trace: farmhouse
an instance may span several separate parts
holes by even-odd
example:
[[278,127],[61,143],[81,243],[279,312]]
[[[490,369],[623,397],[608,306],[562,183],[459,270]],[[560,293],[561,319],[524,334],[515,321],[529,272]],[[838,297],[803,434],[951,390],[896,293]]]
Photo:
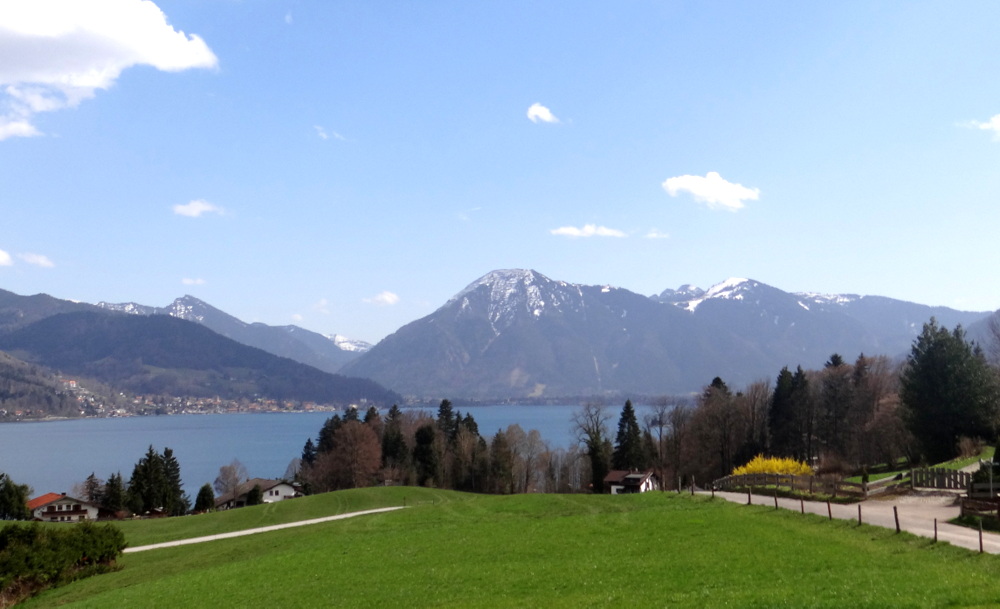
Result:
[[261,489],[263,503],[270,503],[301,496],[300,492],[290,483],[284,480],[275,480],[256,478],[245,481],[239,486],[236,493],[226,493],[215,500],[216,509],[223,510],[247,506],[247,497],[256,485]]
[[640,493],[655,490],[660,486],[658,479],[652,470],[640,471],[634,470],[630,471],[626,470],[611,470],[604,479],[605,488],[612,494]]
[[99,507],[86,501],[68,496],[64,493],[48,493],[28,501],[27,506],[34,520],[52,522],[77,522],[87,520],[97,520]]

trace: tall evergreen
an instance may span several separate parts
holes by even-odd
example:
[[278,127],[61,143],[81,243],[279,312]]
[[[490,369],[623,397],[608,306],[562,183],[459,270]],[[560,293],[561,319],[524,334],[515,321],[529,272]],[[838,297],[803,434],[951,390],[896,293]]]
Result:
[[301,456],[302,463],[307,466],[311,466],[315,463],[317,455],[317,449],[311,438],[309,438],[304,445]]
[[168,499],[167,480],[162,456],[150,445],[145,456],[135,464],[126,495],[127,506],[133,513],[140,514],[158,509],[166,509]]
[[26,520],[31,517],[27,505],[28,497],[30,490],[27,485],[19,484],[15,483],[11,478],[0,471],[0,520]]
[[452,404],[448,399],[443,399],[439,406],[437,416],[437,424],[439,429],[442,433],[447,441],[453,442],[457,434],[458,424],[458,419],[453,411]]
[[434,445],[436,436],[434,424],[426,424],[417,429],[415,433],[415,445],[413,449],[413,460],[417,470],[417,483],[422,486],[435,483],[439,474],[439,463],[437,451]]
[[796,454],[796,436],[795,413],[793,395],[793,374],[784,366],[779,373],[772,396],[768,417],[770,434],[769,439],[770,452],[775,456],[790,457]]
[[612,456],[612,467],[617,470],[624,470],[643,469],[646,465],[641,432],[631,400],[627,400],[622,410],[619,420],[614,449]]
[[169,447],[165,447],[162,455],[165,483],[164,491],[165,499],[164,508],[170,516],[184,515],[191,508],[190,499],[183,490],[183,483],[181,479],[180,466],[172,451]]
[[121,473],[117,472],[108,477],[103,490],[101,507],[112,514],[117,514],[126,509],[126,491]]
[[956,453],[956,446],[960,437],[982,438],[991,441],[995,439],[998,408],[998,390],[996,372],[989,367],[982,352],[965,340],[965,333],[959,325],[952,333],[937,324],[933,317],[914,342],[901,378],[901,399],[904,406],[904,419],[909,429],[920,444],[925,458],[932,464],[952,458]]
[[213,510],[215,506],[215,498],[212,485],[206,482],[199,490],[195,502],[194,511],[199,512],[205,512]]

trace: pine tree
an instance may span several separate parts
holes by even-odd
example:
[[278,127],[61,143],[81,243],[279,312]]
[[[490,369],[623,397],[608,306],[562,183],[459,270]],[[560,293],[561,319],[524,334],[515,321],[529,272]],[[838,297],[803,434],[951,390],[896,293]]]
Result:
[[612,456],[612,467],[617,470],[623,470],[644,469],[646,464],[644,454],[641,432],[634,409],[630,400],[627,400],[622,410],[618,424],[614,450]]
[[28,486],[15,483],[10,477],[0,471],[0,520],[25,520],[30,519],[31,515],[27,507],[28,495],[30,494],[30,490]]
[[904,408],[904,418],[908,428],[921,445],[924,457],[933,464],[954,457],[959,438],[963,436],[994,440],[996,435],[995,423],[997,418],[999,390],[995,373],[988,365],[981,351],[966,341],[964,332],[959,325],[952,333],[937,324],[933,317],[914,342],[901,378],[901,397]]
[[180,466],[172,451],[169,447],[165,447],[162,456],[162,461],[164,473],[164,485],[163,492],[165,499],[164,508],[169,515],[174,516],[184,515],[190,508],[190,500],[184,491],[180,473]]
[[439,465],[437,452],[434,445],[436,436],[434,424],[426,424],[417,429],[415,433],[415,445],[413,449],[413,460],[417,470],[417,483],[422,486],[435,483],[439,473]]
[[779,373],[772,396],[770,408],[768,413],[769,441],[770,452],[775,456],[789,457],[795,454],[795,416],[793,398],[793,374],[784,366]]
[[125,510],[126,506],[126,491],[121,473],[118,472],[109,476],[103,490],[101,507],[105,510],[113,514],[117,514]]
[[311,438],[308,438],[303,448],[301,458],[302,463],[307,466],[311,466],[315,463],[317,455],[317,450]]
[[206,483],[199,489],[194,506],[194,511],[199,512],[205,512],[213,510],[215,506],[215,497],[211,484]]
[[246,502],[246,506],[251,506],[263,504],[263,492],[259,484],[255,484],[251,490],[247,492]]

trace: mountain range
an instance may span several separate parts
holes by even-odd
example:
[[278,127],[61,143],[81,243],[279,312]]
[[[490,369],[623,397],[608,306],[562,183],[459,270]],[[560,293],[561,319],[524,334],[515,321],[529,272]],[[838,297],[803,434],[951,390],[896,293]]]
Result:
[[533,270],[497,270],[473,282],[436,311],[405,326],[344,367],[342,373],[371,378],[411,397],[449,396],[478,399],[583,396],[624,393],[655,395],[697,392],[717,375],[733,386],[775,377],[783,366],[817,368],[834,352],[851,359],[861,354],[903,356],[924,324],[932,317],[945,326],[982,324],[989,312],[965,312],[943,307],[932,307],[876,296],[789,293],[751,279],[731,279],[705,290],[689,285],[648,297],[612,286],[586,286],[553,280]]
[[[329,382],[288,364],[370,380],[414,399],[547,399],[625,394],[665,395],[695,393],[716,376],[737,387],[756,380],[774,378],[782,366],[818,368],[835,352],[849,360],[861,354],[905,357],[923,324],[933,317],[944,327],[964,326],[970,338],[987,344],[989,312],[967,312],[875,296],[790,293],[751,279],[729,279],[706,290],[687,284],[648,297],[619,287],[581,285],[550,279],[534,270],[495,270],[471,283],[430,315],[407,324],[374,346],[293,327],[244,322],[189,295],[163,308],[132,303],[91,305],[56,299],[48,295],[21,296],[0,290],[0,347],[30,362],[86,374],[136,390],[167,387],[174,391],[241,393],[266,391],[276,395],[311,394],[303,389]],[[170,372],[150,379],[148,372],[162,368]],[[354,395],[384,391],[372,385]],[[266,360],[278,355],[285,363]]]
[[272,326],[261,323],[246,323],[190,295],[175,299],[168,307],[154,307],[132,303],[118,304],[99,302],[96,306],[102,309],[141,316],[166,315],[200,324],[221,335],[243,344],[261,349],[305,364],[326,372],[335,373],[347,362],[371,348],[371,344],[361,341],[348,339],[339,335],[325,336],[294,325]]
[[209,328],[209,323],[249,327],[241,336],[255,337],[272,335],[278,338],[271,347],[275,352],[295,347],[296,343],[286,337],[299,336],[303,344],[316,344],[317,351],[298,350],[308,358],[330,345],[327,352],[342,351],[332,339],[292,327],[270,328],[261,324],[245,324],[191,297],[174,302],[175,316],[168,311],[135,305],[99,306],[56,299],[46,295],[22,296],[0,291],[0,348],[20,360],[76,376],[95,379],[117,389],[134,393],[195,397],[264,398],[346,404],[367,401],[386,404],[399,401],[399,396],[370,380],[345,377],[229,338]]

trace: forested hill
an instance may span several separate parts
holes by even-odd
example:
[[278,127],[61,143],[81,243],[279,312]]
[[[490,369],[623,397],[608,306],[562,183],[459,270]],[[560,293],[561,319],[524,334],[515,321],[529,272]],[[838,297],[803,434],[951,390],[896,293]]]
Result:
[[79,411],[77,400],[62,388],[62,381],[49,371],[19,360],[0,351],[0,418],[11,416],[18,412],[34,414],[35,413],[58,416],[76,416]]
[[233,399],[258,397],[347,404],[365,399],[380,404],[389,404],[400,400],[399,396],[370,380],[335,375],[235,342],[197,324],[168,316],[134,316],[83,311],[51,316],[0,337],[0,348],[20,358],[67,373],[95,378],[123,390],[136,393]]

